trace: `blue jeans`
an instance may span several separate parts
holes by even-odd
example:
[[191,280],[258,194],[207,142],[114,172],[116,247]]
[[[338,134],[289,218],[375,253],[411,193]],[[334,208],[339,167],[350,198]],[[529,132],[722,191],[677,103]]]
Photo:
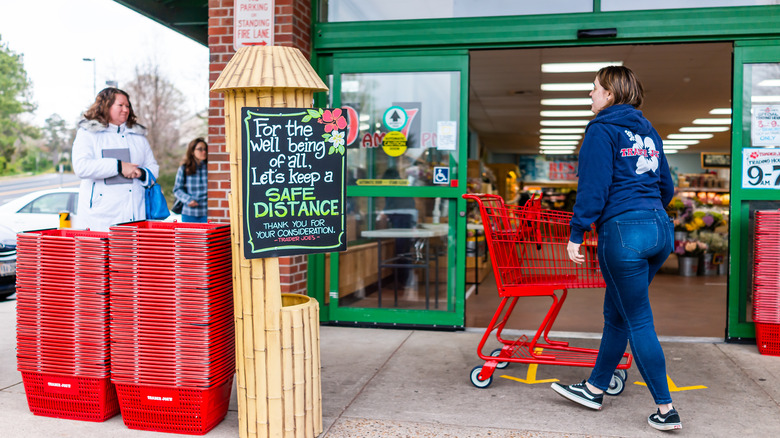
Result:
[[208,218],[207,216],[192,216],[184,214],[181,215],[182,221],[182,222],[197,223],[206,223]]
[[673,249],[673,224],[664,210],[641,210],[627,212],[610,219],[598,228],[598,258],[606,286],[603,314],[604,318],[603,334],[596,363],[588,381],[595,387],[606,390],[629,341],[638,368],[657,405],[672,402],[668,387],[664,354],[655,331],[652,312],[648,294],[648,286]]

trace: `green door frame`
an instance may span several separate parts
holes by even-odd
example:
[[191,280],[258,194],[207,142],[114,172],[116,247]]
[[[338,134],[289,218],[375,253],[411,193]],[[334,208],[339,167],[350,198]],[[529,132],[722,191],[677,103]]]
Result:
[[[451,179],[458,180],[458,186],[387,187],[347,186],[347,196],[359,196],[374,197],[390,195],[450,199],[456,207],[449,210],[448,222],[451,226],[447,237],[449,241],[447,258],[450,262],[447,271],[447,310],[434,310],[346,307],[339,307],[338,287],[339,283],[339,253],[330,253],[330,283],[324,293],[321,286],[324,282],[325,272],[324,256],[309,256],[309,294],[316,297],[325,311],[321,312],[321,320],[355,323],[463,327],[465,319],[465,269],[455,269],[465,265],[465,245],[458,245],[453,242],[464,242],[466,235],[466,202],[461,196],[466,193],[466,168],[468,148],[468,127],[466,121],[468,117],[468,52],[463,50],[440,51],[386,52],[379,54],[349,52],[322,59],[320,74],[324,77],[333,77],[330,81],[332,105],[339,108],[341,85],[339,75],[347,73],[378,73],[456,71],[461,75],[456,98],[459,102],[459,143],[457,163],[450,162]],[[329,304],[325,306],[325,292],[329,295]]]
[[742,173],[742,149],[750,146],[750,132],[743,130],[742,119],[745,111],[749,111],[751,102],[744,102],[745,90],[744,65],[756,63],[780,63],[780,41],[763,41],[759,42],[739,42],[735,44],[732,126],[732,152],[730,218],[730,272],[728,282],[728,316],[727,339],[755,338],[755,330],[753,322],[747,320],[750,270],[753,266],[748,266],[750,242],[750,217],[749,206],[751,201],[780,201],[780,192],[776,189],[743,189],[741,177]]
[[[731,179],[732,197],[730,241],[731,269],[728,285],[729,294],[726,338],[731,339],[755,337],[754,325],[745,320],[747,293],[745,283],[747,269],[742,255],[746,247],[748,208],[744,201],[776,199],[777,195],[774,191],[751,190],[749,194],[744,193],[736,179],[741,175],[742,132],[737,127],[737,113],[742,107],[742,63],[747,62],[776,62],[780,42],[771,38],[780,38],[780,6],[758,6],[600,12],[600,0],[594,0],[594,12],[586,13],[499,17],[478,17],[426,20],[403,20],[331,23],[318,21],[319,11],[318,2],[313,0],[313,61],[323,77],[331,71],[327,67],[335,54],[350,54],[354,56],[374,56],[385,51],[406,49],[414,51],[440,50],[444,47],[461,50],[505,48],[562,47],[592,45],[684,43],[697,42],[730,42],[735,44],[732,155]],[[618,31],[616,37],[577,39],[577,30],[614,28]],[[461,109],[467,105],[464,99]]]
[[[398,20],[359,22],[318,22],[315,14],[313,37],[314,53],[321,54],[356,50],[369,51],[386,50],[458,48],[536,47],[681,42],[700,41],[729,41],[766,38],[770,35],[779,35],[780,9],[776,6],[746,6],[736,7],[625,11],[494,17],[475,17],[423,20]],[[603,38],[577,38],[577,30],[615,28],[618,36]]]

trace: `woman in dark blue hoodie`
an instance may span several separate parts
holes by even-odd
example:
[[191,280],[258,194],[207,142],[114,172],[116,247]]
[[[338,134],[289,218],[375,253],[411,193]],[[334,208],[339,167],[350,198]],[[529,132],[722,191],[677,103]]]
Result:
[[660,430],[681,429],[680,414],[674,409],[668,387],[664,354],[655,331],[648,293],[649,284],[673,249],[673,225],[664,209],[673,196],[674,189],[660,136],[638,109],[643,99],[643,88],[630,68],[611,65],[600,70],[594,81],[592,111],[597,115],[588,125],[579,156],[579,184],[567,250],[571,260],[580,265],[585,260],[580,251],[584,233],[595,223],[598,233],[598,258],[606,286],[603,314],[604,326],[598,357],[589,379],[566,387],[555,382],[552,389],[566,398],[593,409],[601,409],[604,394],[629,342],[638,368],[657,406],[657,411],[648,418],[649,425]]

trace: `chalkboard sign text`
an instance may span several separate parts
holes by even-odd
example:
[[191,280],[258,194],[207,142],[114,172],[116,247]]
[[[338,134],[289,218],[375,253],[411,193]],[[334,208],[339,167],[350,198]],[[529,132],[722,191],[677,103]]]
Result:
[[242,178],[244,191],[242,217],[245,241],[244,254],[246,258],[274,257],[346,250],[344,209],[346,188],[344,174],[346,151],[344,144],[346,121],[340,109],[311,109],[243,107],[242,112]]

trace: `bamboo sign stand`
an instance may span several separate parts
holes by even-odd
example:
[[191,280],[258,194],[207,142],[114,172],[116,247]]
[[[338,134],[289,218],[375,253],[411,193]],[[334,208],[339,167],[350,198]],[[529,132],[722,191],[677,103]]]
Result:
[[248,46],[240,49],[226,66],[210,90],[224,93],[225,111],[226,143],[230,159],[231,192],[229,198],[232,246],[239,430],[240,437],[314,437],[323,431],[322,420],[320,371],[319,312],[317,301],[303,295],[281,294],[278,258],[245,259],[243,255],[242,196],[241,107],[278,107],[311,108],[314,92],[328,89],[300,52],[295,48],[276,46]]

